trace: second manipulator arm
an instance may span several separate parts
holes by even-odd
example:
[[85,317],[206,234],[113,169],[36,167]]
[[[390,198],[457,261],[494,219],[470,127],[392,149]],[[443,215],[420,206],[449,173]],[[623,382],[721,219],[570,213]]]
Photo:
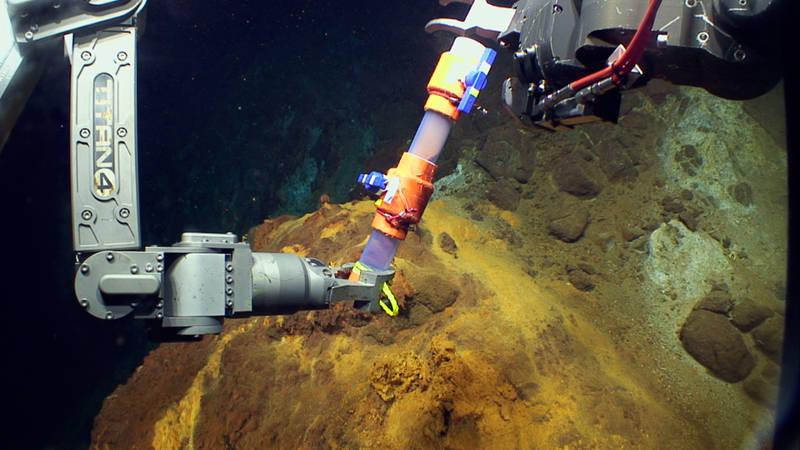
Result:
[[141,251],[113,250],[97,252],[77,264],[75,291],[79,304],[93,316],[104,319],[115,319],[130,315],[137,319],[151,320],[155,341],[197,337],[204,334],[215,334],[221,332],[223,318],[292,313],[297,311],[323,309],[338,301],[353,301],[356,308],[371,311],[378,310],[383,285],[393,278],[395,270],[362,270],[359,283],[336,277],[350,272],[351,264],[336,268],[328,267],[317,259],[301,257],[293,254],[252,252],[247,243],[240,242],[235,234],[184,233],[180,242],[168,247],[148,247]]
[[339,272],[347,272],[350,267],[332,268],[315,259],[288,254],[254,252],[234,234],[184,233],[180,241],[172,246],[141,246],[138,162],[138,127],[136,101],[136,41],[146,0],[90,0],[67,2],[19,0],[9,3],[9,35],[21,56],[27,56],[38,44],[61,39],[71,66],[70,126],[70,152],[72,231],[75,266],[74,289],[78,303],[92,316],[107,320],[128,317],[150,321],[153,340],[176,340],[221,332],[224,317],[289,313],[301,310],[323,309],[338,301],[351,300],[360,309],[379,310],[384,284],[394,276],[394,270],[362,270],[358,283],[336,277]]

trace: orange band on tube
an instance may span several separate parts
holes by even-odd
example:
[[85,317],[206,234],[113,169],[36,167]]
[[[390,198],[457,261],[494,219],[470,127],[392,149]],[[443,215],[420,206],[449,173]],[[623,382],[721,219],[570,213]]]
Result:
[[372,222],[372,227],[394,238],[402,240],[406,237],[409,226],[419,222],[430,198],[434,190],[432,181],[437,165],[407,152],[402,157],[397,167],[389,170],[386,175],[390,180],[386,191],[376,203],[377,211]]
[[449,52],[445,52],[441,56],[428,84],[427,89],[430,95],[425,105],[425,110],[432,110],[440,113],[454,120],[457,120],[459,113],[457,106],[465,91],[465,86],[462,79],[463,67],[465,63],[463,59]]

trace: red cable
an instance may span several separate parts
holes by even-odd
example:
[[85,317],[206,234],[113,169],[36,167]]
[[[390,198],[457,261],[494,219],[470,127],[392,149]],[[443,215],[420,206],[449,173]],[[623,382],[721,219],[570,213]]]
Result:
[[634,36],[631,40],[628,47],[620,58],[609,66],[589,75],[570,83],[570,86],[575,92],[589,85],[611,76],[615,84],[620,85],[624,76],[628,74],[635,66],[639,61],[647,45],[661,0],[650,0],[649,5],[639,26]]

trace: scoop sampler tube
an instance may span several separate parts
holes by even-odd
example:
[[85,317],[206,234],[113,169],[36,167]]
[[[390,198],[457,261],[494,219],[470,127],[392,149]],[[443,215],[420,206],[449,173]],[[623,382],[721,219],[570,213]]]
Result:
[[[486,61],[487,49],[477,41],[464,37],[457,37],[449,52],[443,53],[428,85],[429,97],[425,105],[425,113],[409,148],[396,168],[390,169],[387,175],[390,180],[395,179],[395,184],[390,183],[383,195],[376,203],[378,210],[372,222],[373,230],[359,260],[361,264],[379,270],[388,270],[400,242],[405,237],[409,224],[417,223],[433,191],[432,179],[438,159],[449,135],[452,126],[462,111],[467,112],[472,108],[464,109],[459,107],[459,102],[468,95],[476,96],[481,87],[477,87],[464,80],[473,79],[476,73],[482,72],[484,80],[491,63]],[[398,209],[398,203],[406,207]]]

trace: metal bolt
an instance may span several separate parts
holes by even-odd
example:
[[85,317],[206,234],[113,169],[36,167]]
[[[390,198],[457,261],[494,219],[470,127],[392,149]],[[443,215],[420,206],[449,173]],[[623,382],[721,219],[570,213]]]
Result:
[[158,261],[163,261],[164,258],[163,254],[160,253],[156,255],[157,262]]
[[707,32],[703,31],[703,32],[698,33],[697,38],[699,42],[704,43],[709,39],[709,35]]
[[746,56],[747,56],[745,51],[740,48],[736,50],[735,49],[733,56],[735,60],[740,62],[744,60],[745,60]]
[[38,32],[39,28],[39,25],[37,24],[32,24],[29,28],[31,32],[35,33]]
[[231,295],[233,295],[233,289],[229,287],[229,288],[226,289],[226,294]]
[[163,306],[163,301],[159,301],[156,305],[156,308],[162,308]]
[[117,130],[117,133],[120,138],[127,136],[127,129],[123,127],[122,127]]
[[124,218],[128,218],[130,215],[130,210],[127,208],[122,208],[119,213],[120,217]]
[[563,7],[562,6],[558,4],[554,4],[553,6],[552,13],[555,14],[561,13],[563,11]]
[[86,274],[88,274],[90,270],[90,267],[86,264],[82,264],[80,268],[81,273]]
[[131,273],[133,274],[137,274],[139,271],[139,269],[137,265],[131,265],[130,270]]
[[697,4],[696,0],[686,0],[685,2],[685,6],[689,8],[694,8]]
[[88,299],[84,298],[83,298],[79,300],[79,304],[84,308],[88,308],[89,306],[89,304]]
[[106,254],[106,258],[109,262],[114,260],[114,256],[113,252],[109,252]]
[[232,272],[233,270],[233,265],[229,263],[229,264],[226,265],[226,271],[228,272]]
[[156,314],[156,317],[159,319],[163,318],[163,313],[160,312]]
[[153,270],[153,265],[150,263],[146,263],[145,267],[145,271],[148,272],[152,272]]
[[30,31],[26,31],[24,34],[26,40],[32,40],[34,36],[34,33]]
[[93,54],[89,51],[88,51],[84,50],[86,51],[81,52],[81,59],[85,61],[89,61],[91,59],[92,55]]
[[228,307],[232,307],[233,305],[233,300],[229,298],[226,300],[226,304]]
[[128,56],[126,52],[122,51],[119,51],[117,55],[117,59],[121,61],[125,61],[126,60]]
[[82,128],[79,133],[80,137],[84,138],[88,138],[90,135],[90,130],[87,128]]
[[105,316],[107,320],[113,319],[113,313],[111,311],[107,311]]
[[231,276],[227,276],[226,278],[226,282],[229,284],[233,283],[233,277]]
[[156,271],[158,272],[162,272],[163,270],[163,265],[161,264],[157,264],[156,267]]
[[92,219],[93,215],[93,213],[89,210],[83,210],[81,213],[81,217],[84,221],[88,221]]
[[748,3],[747,0],[739,0],[738,2],[740,6],[747,6]]

